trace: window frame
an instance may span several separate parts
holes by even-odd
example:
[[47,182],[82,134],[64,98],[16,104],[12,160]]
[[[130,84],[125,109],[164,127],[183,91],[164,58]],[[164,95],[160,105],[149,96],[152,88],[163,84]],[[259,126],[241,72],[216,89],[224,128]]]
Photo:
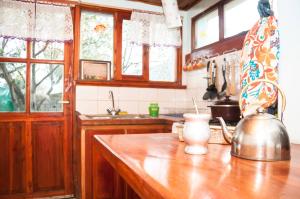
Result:
[[126,75],[122,74],[122,42],[123,36],[122,38],[123,26],[123,20],[130,20],[131,15],[131,11],[130,13],[124,13],[118,13],[117,16],[116,22],[119,27],[119,31],[117,33],[117,38],[119,46],[115,46],[115,47],[120,49],[120,52],[117,57],[118,61],[116,65],[116,76],[115,76],[117,80],[134,81],[149,81],[149,47],[143,45],[143,50],[142,55],[143,53],[142,60],[142,74],[141,76],[133,75]]
[[[210,53],[211,51],[211,55],[217,54],[221,54],[225,51],[236,49],[238,50],[242,48],[242,45],[244,38],[248,31],[243,31],[232,36],[225,38],[224,15],[224,7],[225,5],[234,0],[221,0],[207,9],[193,17],[192,16],[192,21],[191,40],[192,52],[196,52],[201,55],[202,53],[203,52],[209,50]],[[196,21],[201,18],[212,12],[216,10],[218,10],[219,20],[219,39],[218,41],[199,48],[195,48],[195,40],[196,42],[195,33],[196,28],[195,30]]]
[[[139,87],[162,88],[173,88],[184,89],[187,87],[182,85],[182,47],[177,48],[177,55],[176,57],[177,67],[176,82],[156,81],[149,81],[149,47],[145,45],[143,47],[143,72],[141,76],[131,75],[122,75],[122,24],[123,20],[129,20],[132,12],[131,10],[125,10],[114,8],[103,7],[91,5],[77,5],[74,10],[74,30],[75,34],[74,39],[74,79],[77,85],[83,85],[111,86],[122,87]],[[113,74],[112,80],[108,81],[94,81],[80,80],[79,75],[80,67],[79,69],[80,51],[80,19],[82,11],[89,11],[106,13],[114,15],[114,56],[112,65],[114,65]]]

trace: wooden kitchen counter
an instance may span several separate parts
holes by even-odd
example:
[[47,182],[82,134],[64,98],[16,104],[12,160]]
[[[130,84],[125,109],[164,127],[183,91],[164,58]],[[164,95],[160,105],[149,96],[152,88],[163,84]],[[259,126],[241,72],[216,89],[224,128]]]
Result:
[[[300,145],[292,145],[291,161],[267,162],[263,162],[240,159],[230,155],[230,146],[224,145],[210,144],[208,154],[204,155],[189,155],[184,153],[185,143],[179,142],[174,134],[133,134],[131,135],[101,135],[95,136],[94,143],[94,156],[99,157],[104,157],[110,164],[141,198],[153,198],[157,199],[161,198],[172,199],[176,198],[180,199],[195,198],[266,198],[270,199],[279,198],[300,198]],[[105,187],[105,182],[93,182],[100,183],[102,187]],[[93,165],[94,170],[97,165]]]

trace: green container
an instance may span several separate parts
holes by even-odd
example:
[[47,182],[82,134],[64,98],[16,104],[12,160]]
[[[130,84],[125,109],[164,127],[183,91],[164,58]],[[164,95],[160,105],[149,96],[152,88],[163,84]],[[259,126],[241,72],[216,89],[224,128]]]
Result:
[[158,117],[159,113],[159,107],[157,103],[151,103],[149,107],[149,115],[152,117]]

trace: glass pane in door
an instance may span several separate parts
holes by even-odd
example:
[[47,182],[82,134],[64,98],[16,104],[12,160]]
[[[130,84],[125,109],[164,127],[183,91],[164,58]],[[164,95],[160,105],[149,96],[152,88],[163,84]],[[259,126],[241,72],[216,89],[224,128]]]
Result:
[[0,112],[23,112],[25,111],[26,89],[26,64],[24,63],[10,63],[0,62]]
[[32,54],[31,57],[35,59],[39,59],[56,60],[63,60],[64,58],[64,43],[54,42],[34,41],[33,40],[31,44],[32,50],[31,49]]
[[60,64],[31,64],[31,83],[30,87],[31,95],[31,112],[63,112],[63,106],[58,102],[63,100],[63,95],[64,65]]

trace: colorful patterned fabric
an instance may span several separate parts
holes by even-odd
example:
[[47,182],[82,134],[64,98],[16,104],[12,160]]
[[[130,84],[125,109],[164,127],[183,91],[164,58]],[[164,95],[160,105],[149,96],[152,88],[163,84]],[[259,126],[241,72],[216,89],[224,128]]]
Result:
[[[279,52],[280,48],[279,39],[279,34],[277,22],[274,16],[264,18],[260,19],[249,31],[245,38],[242,52],[242,56],[240,66],[241,76],[240,77],[241,88],[243,88],[250,83],[255,80],[260,79],[265,79],[276,82],[278,81],[278,74]],[[255,103],[255,104],[259,104],[266,108],[273,104],[277,99],[277,88],[270,84],[261,82],[250,85],[246,91],[242,95],[242,112],[244,112],[247,105]]]

